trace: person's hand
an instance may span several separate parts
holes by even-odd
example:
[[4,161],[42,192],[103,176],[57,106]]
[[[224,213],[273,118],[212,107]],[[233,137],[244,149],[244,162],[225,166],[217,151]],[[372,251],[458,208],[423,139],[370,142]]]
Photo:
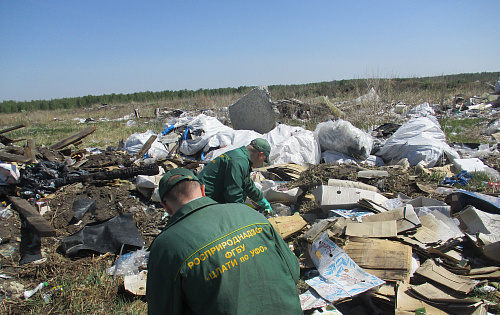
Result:
[[272,216],[273,214],[273,210],[270,203],[268,202],[266,198],[263,198],[261,201],[257,202],[258,205],[264,209],[264,211],[269,212]]

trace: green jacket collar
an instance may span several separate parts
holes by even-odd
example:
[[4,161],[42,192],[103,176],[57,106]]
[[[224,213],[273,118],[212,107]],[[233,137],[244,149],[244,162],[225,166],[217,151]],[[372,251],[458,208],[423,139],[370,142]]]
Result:
[[250,170],[252,169],[253,163],[250,157],[250,154],[248,150],[245,146],[239,148],[247,158],[250,166]]
[[214,204],[218,203],[212,199],[208,197],[202,197],[197,199],[196,199],[189,202],[183,206],[175,213],[172,216],[168,221],[166,226],[164,230],[168,229],[170,227],[185,217],[193,212],[205,207]]

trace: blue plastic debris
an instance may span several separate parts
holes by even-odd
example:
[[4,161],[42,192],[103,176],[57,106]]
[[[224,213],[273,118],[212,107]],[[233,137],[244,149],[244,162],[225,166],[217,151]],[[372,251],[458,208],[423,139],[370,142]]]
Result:
[[173,124],[169,126],[163,130],[161,134],[162,136],[166,135],[172,131],[175,128],[175,124]]
[[185,131],[183,135],[183,140],[187,140],[187,137],[189,133],[189,126],[187,126]]
[[458,174],[451,177],[445,177],[445,178],[441,183],[441,185],[456,185],[457,183],[463,186],[469,185],[468,184],[469,180],[473,178],[472,177],[465,169],[464,171],[462,171]]

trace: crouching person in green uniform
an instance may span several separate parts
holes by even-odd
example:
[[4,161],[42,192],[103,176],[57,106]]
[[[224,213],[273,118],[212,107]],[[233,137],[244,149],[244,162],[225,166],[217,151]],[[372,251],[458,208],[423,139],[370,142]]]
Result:
[[165,228],[151,244],[148,264],[147,289],[148,314],[298,314],[302,314],[299,298],[296,287],[300,272],[297,258],[263,215],[242,204],[219,204],[205,196],[205,189],[191,171],[178,167],[166,173],[159,182],[159,192],[163,206],[171,216]]
[[271,149],[267,140],[260,138],[252,140],[250,144],[227,152],[214,159],[203,168],[198,175],[199,180],[206,188],[206,195],[219,203],[244,203],[247,196],[261,206],[266,211],[272,214],[273,211],[269,203],[263,195],[262,191],[257,188],[250,177],[252,167],[260,167],[265,162],[269,163],[269,158]]

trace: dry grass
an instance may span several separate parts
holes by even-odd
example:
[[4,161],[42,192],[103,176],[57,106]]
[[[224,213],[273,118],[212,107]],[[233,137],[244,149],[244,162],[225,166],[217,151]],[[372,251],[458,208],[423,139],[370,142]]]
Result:
[[42,293],[38,292],[28,300],[20,299],[6,299],[0,305],[0,314],[141,314],[147,314],[147,304],[144,298],[134,297],[124,291],[123,286],[123,281],[121,277],[114,278],[106,273],[106,269],[112,265],[115,255],[107,254],[100,256],[92,256],[70,261],[54,251],[57,246],[55,239],[44,239],[43,248],[51,253],[46,255],[48,261],[40,265],[31,265],[21,270],[17,281],[25,285],[25,289],[32,289],[34,281],[38,283],[47,281],[49,286],[41,291],[45,293],[54,288],[49,302],[45,302],[43,298]]

